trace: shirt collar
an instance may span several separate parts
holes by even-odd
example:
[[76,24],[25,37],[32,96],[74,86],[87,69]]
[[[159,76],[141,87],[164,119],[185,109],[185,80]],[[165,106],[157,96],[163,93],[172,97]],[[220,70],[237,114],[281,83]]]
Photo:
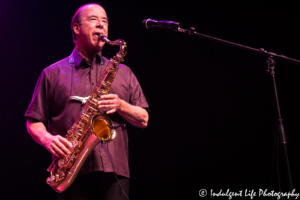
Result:
[[[76,47],[75,47],[72,53],[71,57],[73,57],[73,61],[72,59],[74,65],[78,68],[79,67],[83,64],[82,62],[86,63],[83,65],[86,66],[87,66],[85,59],[81,56],[79,52],[77,51]],[[96,61],[99,65],[101,63],[101,59],[103,63],[104,61],[102,57],[101,52],[100,50],[95,56],[96,57]],[[83,62],[83,58],[84,60]],[[94,60],[93,61],[94,63]]]

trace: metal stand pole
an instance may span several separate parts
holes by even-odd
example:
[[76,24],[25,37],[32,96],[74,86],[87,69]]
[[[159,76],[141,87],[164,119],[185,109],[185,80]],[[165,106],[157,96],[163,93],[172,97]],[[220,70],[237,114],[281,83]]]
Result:
[[[291,193],[293,190],[293,188],[291,175],[288,157],[286,143],[287,145],[284,128],[282,122],[281,114],[280,110],[278,97],[276,84],[275,79],[275,73],[274,69],[275,65],[275,59],[278,59],[283,61],[290,62],[295,64],[300,65],[300,60],[299,60],[282,55],[279,55],[275,53],[266,51],[266,50],[262,48],[258,49],[239,44],[214,37],[207,35],[202,34],[195,31],[195,28],[191,27],[190,29],[183,29],[178,26],[180,26],[178,22],[176,22],[178,28],[174,29],[169,29],[178,32],[184,33],[190,35],[200,37],[211,40],[228,45],[237,47],[246,50],[254,52],[264,56],[268,56],[268,60],[267,61],[268,65],[268,69],[267,72],[269,72],[272,78],[274,92],[275,96],[277,115],[278,118],[277,127],[276,127],[278,131],[282,148],[283,150],[283,157],[285,168],[286,173],[288,181],[288,186]],[[294,199],[293,195],[291,198]]]
[[[286,140],[284,127],[282,122],[283,122],[281,115],[281,113],[279,103],[277,89],[275,78],[275,70],[274,72],[275,64],[275,60],[272,55],[267,60],[268,67],[267,72],[271,75],[272,79],[272,83],[274,92],[275,102],[276,103],[277,119],[278,119],[276,129],[277,129],[276,134],[278,133],[279,134],[280,142],[282,147],[283,153],[283,157],[286,173],[287,178],[288,182],[289,190],[292,191],[293,189],[293,187],[291,175],[289,163],[287,149],[287,142]],[[293,195],[292,198],[293,199],[294,199]]]

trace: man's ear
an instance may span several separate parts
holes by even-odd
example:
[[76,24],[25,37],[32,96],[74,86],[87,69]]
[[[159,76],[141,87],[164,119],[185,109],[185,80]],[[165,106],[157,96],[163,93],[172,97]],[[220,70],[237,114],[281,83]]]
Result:
[[73,30],[75,34],[79,34],[80,32],[80,25],[78,23],[74,23],[73,26]]

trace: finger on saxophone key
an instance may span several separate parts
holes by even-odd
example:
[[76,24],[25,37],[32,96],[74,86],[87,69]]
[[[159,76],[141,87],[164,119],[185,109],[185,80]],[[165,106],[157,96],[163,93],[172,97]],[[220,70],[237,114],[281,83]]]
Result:
[[71,153],[69,149],[73,148],[72,147],[72,143],[67,140],[66,138],[59,136],[60,146],[59,146],[62,151],[63,151],[64,155],[65,156],[69,155]]

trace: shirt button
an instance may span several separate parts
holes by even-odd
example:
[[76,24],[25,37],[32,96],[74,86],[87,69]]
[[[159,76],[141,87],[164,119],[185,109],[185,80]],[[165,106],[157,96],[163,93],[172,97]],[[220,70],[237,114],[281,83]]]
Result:
[[99,150],[102,152],[104,152],[104,149]]
[[92,82],[92,85],[94,85],[94,82]]

